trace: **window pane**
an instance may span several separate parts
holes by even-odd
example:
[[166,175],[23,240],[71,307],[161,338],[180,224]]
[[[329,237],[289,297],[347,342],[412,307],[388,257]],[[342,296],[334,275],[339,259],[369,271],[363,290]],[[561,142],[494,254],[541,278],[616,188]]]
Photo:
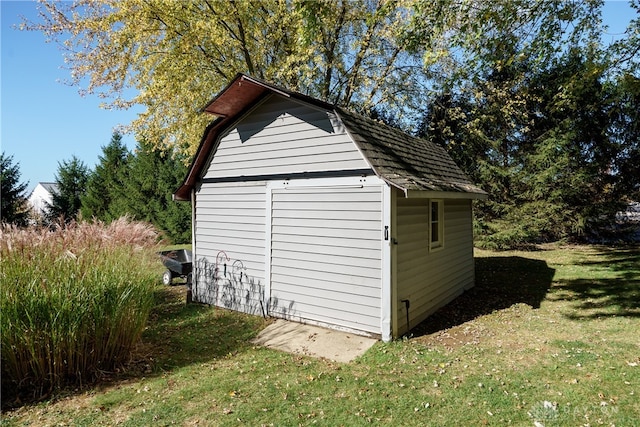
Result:
[[433,249],[442,247],[443,239],[443,219],[440,214],[443,206],[441,200],[431,200],[430,203],[430,248]]

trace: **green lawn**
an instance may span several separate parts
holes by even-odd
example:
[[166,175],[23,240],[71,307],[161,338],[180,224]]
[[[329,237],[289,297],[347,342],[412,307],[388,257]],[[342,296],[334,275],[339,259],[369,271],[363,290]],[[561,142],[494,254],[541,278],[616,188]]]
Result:
[[112,374],[103,384],[89,389],[64,392],[54,400],[21,406],[3,414],[3,426],[117,425],[130,426],[166,425],[229,426],[358,425],[378,424],[412,426],[440,426],[513,425],[630,426],[640,421],[640,247],[610,248],[595,246],[570,247],[546,246],[532,252],[499,252],[477,251],[477,286],[414,330],[413,336],[387,344],[379,343],[351,364],[339,364],[252,346],[249,341],[267,323],[264,319],[197,305],[184,306],[184,286],[162,288],[148,329],[127,374]]

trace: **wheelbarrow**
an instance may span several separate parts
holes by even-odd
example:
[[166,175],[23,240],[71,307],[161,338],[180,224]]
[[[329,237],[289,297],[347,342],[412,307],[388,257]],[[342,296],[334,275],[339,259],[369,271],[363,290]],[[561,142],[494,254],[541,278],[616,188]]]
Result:
[[163,265],[167,268],[164,272],[162,278],[163,285],[171,285],[174,278],[178,277],[185,278],[188,285],[190,285],[192,280],[192,251],[185,249],[179,249],[177,250],[162,251],[157,253],[161,258]]

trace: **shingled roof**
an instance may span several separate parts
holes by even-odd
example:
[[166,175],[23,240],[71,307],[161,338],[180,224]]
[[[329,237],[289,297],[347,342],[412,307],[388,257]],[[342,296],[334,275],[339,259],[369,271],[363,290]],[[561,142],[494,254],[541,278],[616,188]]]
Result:
[[470,181],[441,146],[423,139],[411,136],[398,129],[340,108],[335,108],[336,112],[340,117],[352,138],[371,165],[377,175],[392,185],[406,191],[434,191],[471,193],[481,195],[487,195],[484,191]]
[[239,73],[234,80],[220,94],[202,109],[219,117],[208,126],[184,182],[174,195],[176,200],[189,200],[189,194],[202,170],[218,135],[230,124],[266,95],[273,93],[307,102],[334,112],[341,119],[350,135],[372,168],[374,173],[389,184],[402,190],[407,194],[411,192],[438,192],[457,193],[466,198],[485,198],[486,194],[482,189],[472,183],[458,167],[442,146],[407,134],[400,130],[371,119],[307,96],[278,87],[268,83]]

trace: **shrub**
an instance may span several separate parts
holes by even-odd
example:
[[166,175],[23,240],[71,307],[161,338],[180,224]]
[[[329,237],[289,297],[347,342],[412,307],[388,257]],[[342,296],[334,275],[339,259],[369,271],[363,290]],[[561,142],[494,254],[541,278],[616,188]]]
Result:
[[92,381],[102,372],[113,370],[127,361],[133,347],[139,339],[153,304],[153,292],[157,282],[158,261],[156,256],[157,234],[151,226],[124,218],[107,225],[100,222],[70,224],[53,230],[32,228],[22,229],[7,225],[0,226],[0,275],[2,286],[0,291],[2,384],[3,391],[30,392],[36,397],[48,394],[55,388],[70,384],[79,385]]

